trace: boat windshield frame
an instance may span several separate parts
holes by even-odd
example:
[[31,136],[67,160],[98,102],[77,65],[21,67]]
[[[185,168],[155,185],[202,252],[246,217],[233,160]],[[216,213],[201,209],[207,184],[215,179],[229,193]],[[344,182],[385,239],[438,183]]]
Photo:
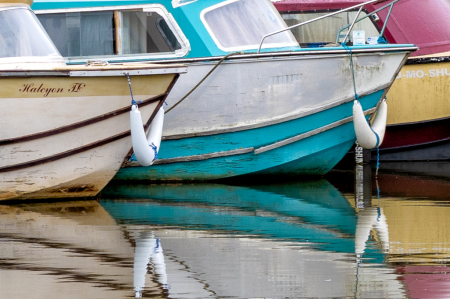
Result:
[[[0,63],[20,63],[35,62],[39,63],[46,62],[58,62],[62,61],[62,57],[58,50],[37,18],[35,14],[28,5],[10,5],[6,6],[0,6],[0,13],[11,11],[16,11],[23,10],[27,12],[27,20],[33,19],[36,23],[28,25],[38,25],[38,30],[42,34],[38,37],[44,38],[43,42],[30,44],[30,47],[38,47],[49,53],[46,55],[30,55],[8,56],[0,56]],[[28,42],[32,42],[29,39]],[[26,26],[24,26],[26,31]]]
[[138,4],[136,5],[125,5],[86,7],[58,9],[49,9],[35,10],[36,15],[44,15],[68,13],[77,13],[96,12],[107,11],[118,12],[137,11],[149,13],[154,12],[158,14],[163,18],[181,46],[181,48],[172,52],[162,52],[148,53],[128,54],[98,55],[76,56],[68,56],[63,58],[71,63],[85,63],[88,59],[105,60],[112,62],[118,62],[130,57],[137,61],[149,59],[153,60],[155,59],[178,58],[186,56],[191,50],[190,42],[189,41],[172,15],[162,4]]
[[[211,27],[206,19],[206,15],[210,12],[240,1],[246,1],[244,0],[228,0],[208,7],[202,10],[200,14],[200,19],[218,48],[225,52],[229,52],[250,50],[254,50],[258,49],[259,43],[248,45],[237,46],[227,47],[222,44],[212,28]],[[273,42],[265,44],[263,48],[281,48],[296,47],[300,48],[300,46],[291,32],[286,30],[286,33],[290,34],[291,42]],[[284,28],[288,28],[282,17],[270,1],[266,2],[273,6],[273,11],[279,18],[282,24],[284,24]]]

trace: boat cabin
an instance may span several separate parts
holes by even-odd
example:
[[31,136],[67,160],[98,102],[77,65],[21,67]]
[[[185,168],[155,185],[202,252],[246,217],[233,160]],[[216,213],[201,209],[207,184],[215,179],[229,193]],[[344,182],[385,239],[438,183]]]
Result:
[[[37,0],[32,7],[50,36],[63,56],[73,63],[82,62],[100,57],[109,61],[134,60],[146,60],[221,56],[234,52],[254,52],[258,49],[261,39],[264,35],[287,27],[284,21],[271,2],[267,0],[207,0],[187,0],[107,1],[60,1]],[[300,48],[291,32],[287,31],[266,39],[262,48],[263,52],[278,49],[291,50]]]

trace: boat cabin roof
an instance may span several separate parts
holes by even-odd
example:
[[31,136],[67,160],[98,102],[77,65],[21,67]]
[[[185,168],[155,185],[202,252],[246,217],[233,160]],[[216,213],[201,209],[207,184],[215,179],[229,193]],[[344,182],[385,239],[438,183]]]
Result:
[[[404,44],[414,44],[420,48],[415,52],[410,56],[418,56],[446,52],[450,51],[450,0],[401,0],[394,5],[385,33],[385,37],[389,43]],[[277,8],[280,12],[312,12],[336,10],[342,9],[366,2],[359,0],[272,0]],[[370,4],[365,6],[366,12],[372,12],[388,3],[384,1],[378,4]],[[381,29],[385,21],[388,11],[387,9],[378,13],[380,20],[376,25]]]

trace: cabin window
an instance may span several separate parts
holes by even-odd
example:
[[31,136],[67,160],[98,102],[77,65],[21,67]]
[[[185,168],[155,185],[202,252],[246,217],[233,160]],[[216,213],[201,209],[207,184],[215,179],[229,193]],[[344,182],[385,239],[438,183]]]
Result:
[[59,53],[50,40],[32,12],[27,9],[8,9],[0,11],[0,58],[16,57],[39,56],[43,57],[50,56],[59,56]]
[[145,8],[150,11],[136,10],[111,11],[107,10],[55,13],[38,14],[39,19],[57,47],[63,56],[75,61],[79,57],[86,57],[105,56],[112,60],[114,55],[160,54],[165,52],[169,55],[184,55],[186,51],[186,46],[183,48],[181,43],[169,25],[166,18],[156,11],[162,11],[158,8]]
[[37,16],[63,57],[72,56],[112,55],[115,53],[114,30],[114,16],[113,12],[108,11],[90,12],[63,13],[40,15]]
[[[286,24],[270,1],[252,0],[245,0],[237,1],[233,0],[209,8],[202,13],[202,19],[211,35],[221,49],[226,51],[233,50],[255,49],[259,47],[262,37],[267,34],[286,28]],[[264,48],[274,47],[295,46],[299,46],[291,32],[287,31],[282,33],[266,38],[263,45]]]
[[[298,27],[292,29],[292,32],[297,40],[301,45],[305,44],[326,43],[335,43],[337,35],[340,29],[351,23],[357,15],[357,11],[350,11],[348,12],[343,12],[339,14],[308,24]],[[282,16],[288,26],[292,26],[330,13],[331,12],[321,13],[289,13],[281,12]],[[353,30],[364,30],[366,38],[369,37],[376,37],[380,34],[376,26],[369,17],[357,23],[356,23]],[[366,12],[361,12],[359,18],[366,16]],[[343,34],[342,40],[348,30],[343,30],[341,34]]]
[[162,16],[155,12],[128,11],[121,13],[122,20],[121,37],[121,42],[119,46],[119,54],[131,54],[154,53],[173,52],[182,48],[175,36]]

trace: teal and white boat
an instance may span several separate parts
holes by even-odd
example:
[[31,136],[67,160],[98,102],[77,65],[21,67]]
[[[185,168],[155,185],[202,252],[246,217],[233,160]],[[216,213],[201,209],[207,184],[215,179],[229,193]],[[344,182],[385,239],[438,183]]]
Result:
[[355,132],[352,121],[352,109],[356,91],[365,114],[370,115],[375,112],[410,53],[416,49],[414,45],[395,45],[387,44],[352,46],[335,46],[315,48],[301,48],[270,1],[262,0],[150,0],[88,1],[74,0],[62,1],[36,0],[32,7],[68,64],[83,64],[90,60],[99,60],[111,63],[132,62],[147,62],[182,63],[188,66],[188,73],[180,76],[167,100],[162,144],[158,159],[149,167],[137,167],[138,163],[126,163],[115,178],[122,179],[162,181],[167,180],[208,180],[247,175],[275,174],[294,175],[321,175],[330,170],[345,154],[355,142]]

